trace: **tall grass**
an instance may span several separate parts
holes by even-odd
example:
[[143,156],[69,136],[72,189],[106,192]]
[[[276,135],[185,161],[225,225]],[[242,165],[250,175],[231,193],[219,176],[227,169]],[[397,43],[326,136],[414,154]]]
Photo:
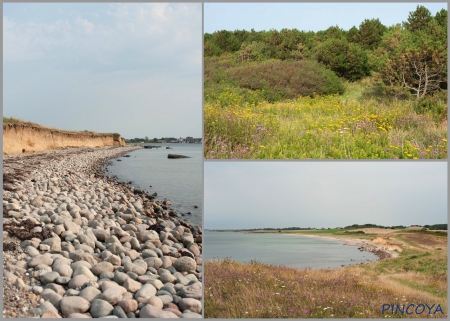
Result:
[[[205,263],[205,318],[380,318],[388,316],[398,317],[402,315],[381,314],[383,304],[394,304],[399,305],[412,303],[417,304],[441,304],[442,309],[447,313],[447,304],[445,299],[440,299],[426,293],[416,292],[393,286],[372,272],[356,267],[333,270],[297,270],[292,268],[256,263],[248,264],[240,263],[229,260],[209,261]],[[426,314],[418,315],[414,314],[407,317],[430,317]],[[434,317],[446,317],[439,313]]]
[[[310,158],[369,159],[440,159],[447,158],[447,122],[440,111],[433,113],[422,110],[418,114],[414,109],[418,108],[417,103],[401,101],[382,102],[375,99],[346,99],[337,95],[306,97],[272,103],[262,100],[257,92],[253,92],[253,98],[249,100],[237,89],[223,90],[224,88],[213,87],[207,92],[204,115],[205,149],[204,153],[206,158],[234,158],[238,159],[251,158],[274,159]],[[441,119],[435,120],[436,113],[441,114]]]

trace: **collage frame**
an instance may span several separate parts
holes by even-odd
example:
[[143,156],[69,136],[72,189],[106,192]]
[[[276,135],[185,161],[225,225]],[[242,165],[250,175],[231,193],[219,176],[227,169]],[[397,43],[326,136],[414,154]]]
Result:
[[[274,4],[273,1],[138,1],[124,5],[162,3],[168,5],[153,15],[148,7],[139,14],[159,20],[165,29],[175,25],[183,30],[169,46],[164,36],[152,38],[144,32],[133,38],[124,32],[116,44],[132,44],[144,48],[147,54],[156,54],[143,40],[157,39],[168,48],[182,49],[186,45],[186,57],[177,58],[177,66],[201,66],[201,145],[192,144],[184,149],[165,141],[162,119],[153,122],[165,143],[147,138],[143,142],[126,141],[134,147],[114,153],[113,148],[127,145],[119,134],[106,134],[109,138],[97,138],[104,135],[89,131],[91,145],[64,142],[50,148],[47,141],[39,151],[39,145],[29,140],[51,140],[37,131],[30,133],[26,147],[16,136],[19,125],[5,124],[5,118],[15,122],[16,110],[19,115],[27,110],[26,103],[37,103],[36,111],[49,101],[38,95],[48,94],[45,82],[27,78],[25,62],[51,55],[52,46],[62,39],[50,38],[44,47],[32,47],[32,37],[16,46],[43,50],[38,58],[22,58],[20,51],[8,51],[4,47],[13,42],[4,34],[17,28],[23,37],[29,29],[12,9],[5,26],[5,5],[15,5],[18,2],[2,2],[2,111],[4,116],[2,197],[3,196],[2,257],[4,265],[1,272],[4,294],[2,298],[3,318],[30,317],[30,308],[37,317],[92,317],[92,304],[95,300],[97,317],[175,318],[174,317],[278,319],[349,318],[381,319],[387,317],[448,317],[448,239],[440,229],[449,222],[449,169],[446,89],[447,54],[444,59],[438,49],[428,54],[441,65],[432,67],[445,75],[445,92],[440,90],[443,81],[437,81],[436,94],[422,104],[401,105],[405,93],[383,82],[383,95],[393,94],[389,104],[370,91],[378,85],[370,76],[374,59],[395,58],[349,38],[350,28],[330,24],[328,29],[302,30],[300,27],[247,28],[248,24],[205,31],[205,5],[218,7],[214,14],[226,16],[232,22],[252,12],[249,22],[261,23],[252,4],[264,4],[265,11],[256,12],[265,18],[281,15],[291,24],[295,16],[274,6],[329,5],[331,9],[342,1],[315,2],[290,1]],[[153,155],[166,153],[165,148],[189,156],[173,154],[193,167],[192,173],[202,177],[194,197],[176,204],[176,196],[169,193],[162,177],[149,181],[142,173],[121,182],[114,169],[132,159],[135,145],[142,149],[144,145],[164,148],[154,149]],[[185,115],[180,107],[157,115],[177,118],[177,122],[198,122],[199,112],[193,113],[198,94],[191,94],[198,87],[199,72],[170,67],[171,76],[179,72],[182,83],[173,82],[173,78],[146,82],[147,88],[155,86],[154,97],[169,97],[172,105],[188,106]],[[354,24],[377,21],[395,39],[399,65],[416,58],[420,52],[411,47],[424,40],[413,33],[400,33],[408,25],[405,14],[397,29],[377,18],[360,16]],[[33,161],[30,154],[61,147],[61,170],[74,181],[55,186],[50,177],[42,176],[47,181],[42,193],[40,182],[28,177],[32,170],[24,171],[26,164],[31,170],[55,160],[46,156]],[[78,159],[71,150],[75,145],[89,150],[102,145],[109,151],[95,156],[97,164],[88,170],[90,177],[77,174],[77,169],[69,169],[72,159]],[[197,51],[185,44],[199,32],[199,24],[189,29],[182,17],[198,16],[198,9],[190,6],[200,5],[201,24],[201,63],[187,55]],[[422,49],[427,40],[437,47],[444,41],[435,23],[439,11],[431,13],[431,26],[425,34],[431,37],[420,43]],[[106,16],[124,19],[113,28],[113,22],[98,20],[104,30],[125,30],[130,20],[137,17],[115,15],[110,8]],[[364,62],[356,70],[336,65],[340,59],[336,50],[346,48],[346,56]],[[108,103],[116,104],[119,92],[113,83],[113,77],[100,78],[102,72],[90,74],[107,84],[112,98]],[[335,296],[321,292],[315,297],[303,287],[328,286],[343,292]],[[50,12],[43,14],[41,29],[33,35],[37,40],[44,32],[57,33],[44,19],[53,19]],[[87,24],[86,12],[64,12],[64,19]],[[174,129],[180,137],[176,143],[187,143],[193,130],[189,126]],[[106,121],[120,121],[105,108],[105,120],[98,122],[101,132],[111,132]],[[17,182],[24,188],[35,186],[30,198],[13,191]],[[205,264],[211,267],[211,275],[226,277],[214,283],[205,281]],[[110,66],[122,64],[125,56],[119,49],[111,56]],[[426,222],[417,212],[426,210],[425,205],[439,213]],[[231,53],[220,47],[219,41],[239,41]],[[143,113],[136,124],[128,122],[136,131],[145,129],[143,119],[152,113]],[[39,69],[64,77],[50,67],[68,61],[53,61]],[[249,277],[251,296],[241,280],[251,272],[262,277]],[[144,63],[144,56],[129,52],[136,65]],[[94,4],[91,0],[74,3],[52,0],[49,4]],[[44,122],[37,112],[25,126]],[[414,3],[418,11],[420,4],[442,6],[446,1]],[[396,78],[377,69],[378,80]],[[77,302],[81,291],[92,286],[91,293]],[[182,88],[186,99],[170,93],[175,88]],[[314,255],[323,250],[327,259],[321,263]],[[140,296],[135,294],[149,283],[150,292]],[[323,10],[326,22],[337,9]],[[107,222],[109,217],[119,220],[115,230]],[[59,102],[75,97],[65,90]],[[34,223],[18,225],[24,215]],[[146,191],[161,182],[159,193]],[[284,55],[277,56],[276,46],[285,47]],[[44,127],[53,125],[58,119],[49,117]],[[76,193],[76,181],[88,197]],[[306,260],[295,257],[306,247]],[[23,98],[19,85],[34,99]],[[67,34],[81,32],[73,26],[66,29]],[[143,98],[150,101],[148,91],[138,91]],[[168,108],[162,98],[151,102]],[[98,5],[119,4],[115,1],[99,1]],[[39,222],[34,217],[43,214],[48,220]],[[95,228],[109,232],[78,232]],[[299,79],[306,76],[313,81],[303,84]],[[33,289],[30,281],[35,273],[37,281]],[[93,207],[79,205],[99,200]],[[392,138],[387,132],[397,130],[397,137]],[[392,206],[391,214],[379,210]],[[353,221],[358,211],[366,215]],[[240,5],[239,15],[230,7]],[[131,63],[123,69],[138,70]],[[308,213],[300,218],[290,212]],[[72,281],[78,268],[79,282]],[[315,21],[312,10],[306,20]],[[353,1],[346,6],[369,3]],[[333,307],[330,303],[348,297]],[[24,230],[33,232],[21,239]],[[201,153],[189,149],[201,146]],[[342,224],[334,217],[342,214]],[[370,3],[376,5],[389,5],[387,2]],[[85,43],[84,51],[95,42]],[[161,66],[146,64],[145,69]],[[187,6],[176,10],[171,5]],[[50,86],[59,80],[48,79]],[[445,211],[447,220],[443,223],[442,214]],[[109,192],[111,185],[120,189]],[[83,123],[90,130],[93,123]],[[166,58],[176,52],[165,52]],[[375,201],[381,201],[377,212]],[[87,261],[73,266],[74,261]],[[406,1],[396,5],[413,4]],[[55,114],[57,109],[46,110]],[[66,201],[69,206],[59,206]]]

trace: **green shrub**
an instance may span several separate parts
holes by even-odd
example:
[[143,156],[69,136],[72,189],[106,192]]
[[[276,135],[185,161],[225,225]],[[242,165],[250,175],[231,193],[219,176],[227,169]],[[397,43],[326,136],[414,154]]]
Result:
[[344,93],[344,87],[340,79],[332,72],[314,61],[307,60],[297,61],[287,61],[271,60],[257,65],[253,64],[245,64],[235,68],[230,68],[227,73],[230,81],[234,82],[237,86],[253,90],[259,90],[265,94],[265,99],[270,102],[279,101],[285,99],[293,99],[299,96],[312,96],[315,94],[321,95],[340,94]]
[[344,38],[338,39],[334,38],[330,38],[318,47],[316,51],[316,57],[318,62],[322,63],[337,74],[338,76],[343,77],[351,81],[356,81],[370,75],[369,59],[366,53],[361,47],[354,43],[350,43]]
[[412,105],[413,110],[417,113],[422,114],[430,113],[435,121],[441,121],[447,118],[447,91],[445,90],[440,92],[436,92],[435,94],[423,97],[416,100]]
[[3,117],[3,123],[8,124],[12,124],[19,123],[24,122],[20,120],[12,117],[8,118],[7,117]]
[[235,66],[236,64],[234,57],[226,55],[219,57],[205,57],[204,62],[204,72],[205,80],[210,79],[215,82],[219,82],[222,80],[226,80],[226,75],[223,74],[223,70],[225,70]]

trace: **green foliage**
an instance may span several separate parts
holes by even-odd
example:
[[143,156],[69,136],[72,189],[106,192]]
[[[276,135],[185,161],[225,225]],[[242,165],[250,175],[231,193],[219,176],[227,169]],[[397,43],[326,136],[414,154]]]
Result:
[[418,114],[430,114],[437,123],[447,118],[447,90],[437,93],[428,96],[422,97],[415,101],[412,105],[413,110]]
[[326,30],[317,32],[317,36],[324,40],[331,39],[339,39],[343,37],[345,37],[345,31],[337,26],[334,26],[330,27]]
[[383,34],[387,31],[387,27],[382,24],[379,19],[366,19],[360,24],[358,33],[355,37],[357,42],[362,48],[370,50],[374,50],[378,46],[381,41]]
[[342,83],[338,77],[315,62],[310,60],[284,62],[276,60],[271,60],[260,64],[245,64],[236,68],[228,70],[229,79],[235,83],[240,87],[255,90],[259,90],[263,92],[266,100],[272,102],[287,99],[292,99],[298,96],[307,96],[315,94],[332,94],[337,93],[342,94],[344,89]]
[[432,225],[424,225],[424,227],[426,227],[430,229],[431,230],[446,230],[448,229],[448,225],[446,224],[436,224]]
[[322,63],[337,74],[338,76],[343,77],[351,81],[354,81],[368,76],[370,73],[368,57],[365,51],[357,45],[349,42],[344,38],[335,39],[330,38],[317,48],[316,57],[318,61]]
[[448,14],[447,10],[443,9],[440,10],[440,11],[436,13],[435,19],[438,24],[443,28],[446,30],[447,30],[447,26],[448,20],[447,16]]
[[252,51],[257,57],[262,51],[264,59],[279,59],[283,60],[292,59],[297,59],[297,54],[300,43],[305,50],[309,50],[316,45],[314,42],[315,32],[300,31],[296,29],[282,29],[281,31],[273,30],[256,32],[253,28],[251,31],[237,30],[233,32],[224,30],[210,34],[205,34],[204,39],[204,51],[205,57],[219,56],[225,53],[231,54],[246,49]]
[[240,50],[236,53],[236,57],[238,61],[242,62],[247,61],[263,61],[269,59],[271,55],[271,51],[268,45],[263,42],[258,42],[254,41],[250,43],[242,43]]
[[401,88],[406,89],[417,98],[423,97],[426,95],[440,90],[447,81],[447,51],[446,26],[444,29],[432,16],[428,19],[422,8],[419,6],[415,13],[410,14],[410,18],[404,24],[404,29],[399,24],[385,33],[379,47],[375,52],[375,64],[376,68],[380,73],[380,79],[385,86]]
[[4,124],[8,124],[23,123],[23,121],[19,119],[13,117],[7,118],[9,117],[3,117],[3,122]]
[[218,56],[222,54],[223,52],[223,51],[217,44],[212,41],[208,42],[205,42],[204,49],[204,53],[205,57],[208,56]]
[[350,42],[357,42],[358,38],[359,29],[354,26],[350,29],[349,29],[346,35],[347,40]]
[[343,233],[349,234],[356,235],[360,234],[358,235],[363,235],[366,233],[363,231],[346,231]]
[[433,18],[430,11],[426,8],[424,6],[418,5],[415,11],[414,12],[410,12],[406,23],[405,21],[403,24],[406,29],[411,32],[423,31],[427,29],[428,29],[428,25],[429,25]]
[[[228,31],[224,30],[204,35],[204,57],[228,57],[233,64],[250,62],[260,63],[273,59],[286,61],[315,60],[322,63],[338,75],[354,82],[377,72],[380,85],[372,91],[378,91],[383,95],[407,99],[411,93],[418,98],[440,90],[447,88],[447,10],[443,9],[433,17],[428,9],[419,5],[416,10],[410,13],[406,21],[401,24],[387,28],[377,19],[364,19],[358,28],[354,26],[347,31],[335,26],[317,32],[289,29],[262,31],[248,31],[242,30]],[[217,70],[209,79],[218,84],[222,81],[227,82],[227,74]]]
[[212,34],[208,42],[205,41],[205,46],[208,46],[208,55],[219,55],[226,52],[231,53],[239,50],[241,43],[235,33],[230,31],[222,30]]

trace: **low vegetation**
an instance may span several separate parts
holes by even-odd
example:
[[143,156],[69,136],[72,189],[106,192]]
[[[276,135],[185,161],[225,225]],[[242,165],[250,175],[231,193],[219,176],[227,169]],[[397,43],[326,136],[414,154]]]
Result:
[[377,19],[363,21],[359,27],[344,31],[338,27],[331,27],[324,31],[312,32],[284,29],[257,32],[253,30],[221,31],[205,35],[204,108],[205,158],[255,159],[296,158],[322,159],[447,159],[447,10],[441,10],[434,17],[424,6],[418,6],[403,24],[386,27]]
[[[249,93],[242,94],[232,89],[213,96],[217,97],[214,103],[207,101],[204,106],[205,158],[275,158],[290,159],[295,158],[396,159],[434,159],[447,157],[447,127],[446,114],[438,113],[434,115],[430,112],[418,113],[414,111],[417,102],[394,101],[387,103],[380,102],[374,99],[348,100],[336,95],[320,96],[314,98],[304,97],[272,103],[262,100],[254,99]],[[446,107],[443,99],[441,106],[446,113]]]
[[[381,235],[391,243],[401,247],[402,251],[398,257],[362,265],[351,266],[340,269],[326,270],[297,270],[292,268],[256,263],[246,264],[227,260],[205,262],[205,317],[210,318],[363,318],[408,317],[419,318],[428,317],[447,318],[447,236],[425,231],[417,231],[402,229]],[[427,307],[423,313],[402,314],[398,312],[393,315],[391,310],[382,311],[382,307],[386,304],[395,305],[426,304],[430,307],[435,304],[431,311]],[[340,233],[346,237],[367,238],[367,234]],[[320,232],[339,236],[326,229]],[[435,311],[439,304],[443,313]],[[301,231],[310,234],[314,232]]]
[[13,125],[15,124],[32,127],[39,128],[45,130],[55,131],[64,133],[77,134],[85,134],[99,136],[120,136],[120,134],[115,132],[116,133],[97,133],[99,132],[85,130],[81,131],[74,131],[62,130],[54,127],[46,126],[36,123],[28,121],[25,121],[21,119],[13,117],[3,117],[3,124],[9,125]]
[[244,64],[231,68],[227,71],[229,80],[241,88],[260,91],[261,98],[269,102],[274,102],[286,99],[293,99],[299,96],[307,96],[314,92],[319,95],[340,94],[344,92],[344,87],[341,80],[332,72],[313,60],[293,61],[270,60],[260,64]]

